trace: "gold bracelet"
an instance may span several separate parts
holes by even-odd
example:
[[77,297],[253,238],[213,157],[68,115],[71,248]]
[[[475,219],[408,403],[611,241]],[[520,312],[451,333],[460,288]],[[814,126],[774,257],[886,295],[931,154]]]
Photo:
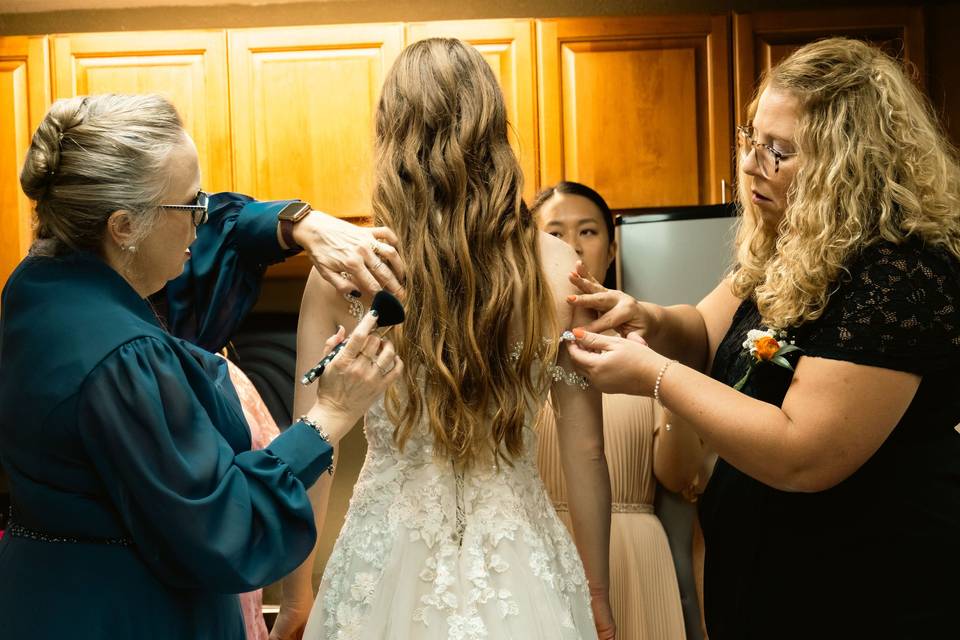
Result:
[[660,388],[663,377],[668,367],[677,361],[675,360],[669,360],[664,363],[660,369],[656,379],[653,395],[655,401],[663,408],[663,404],[660,398]]

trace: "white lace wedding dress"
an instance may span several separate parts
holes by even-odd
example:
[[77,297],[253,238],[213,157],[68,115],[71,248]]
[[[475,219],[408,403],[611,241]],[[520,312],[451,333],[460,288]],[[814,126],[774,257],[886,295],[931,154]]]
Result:
[[304,636],[304,640],[363,639],[420,640],[435,639],[550,640],[596,638],[584,570],[570,535],[558,519],[538,473],[532,411],[524,431],[526,444],[522,456],[497,470],[492,463],[460,471],[449,461],[433,457],[433,437],[424,426],[410,437],[402,453],[393,442],[394,425],[389,421],[381,399],[368,412],[364,426],[369,448],[343,527],[328,562]]

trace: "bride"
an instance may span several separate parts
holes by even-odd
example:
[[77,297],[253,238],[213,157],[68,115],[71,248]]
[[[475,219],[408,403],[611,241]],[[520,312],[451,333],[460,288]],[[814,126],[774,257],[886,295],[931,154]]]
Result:
[[[521,199],[522,174],[508,142],[505,104],[492,70],[477,51],[457,40],[435,39],[415,43],[402,53],[386,78],[376,115],[376,157],[373,204],[376,221],[395,230],[406,269],[406,320],[392,336],[406,369],[400,380],[366,415],[367,454],[344,524],[328,563],[303,636],[308,640],[358,638],[547,639],[613,638],[614,627],[607,595],[610,487],[602,440],[601,396],[573,373],[560,333],[589,319],[573,317],[564,296],[575,292],[567,280],[578,256],[564,242],[540,232]],[[369,300],[341,298],[333,287],[312,273],[304,295],[298,338],[298,372],[313,366],[323,351],[323,338],[342,324],[348,332]],[[538,474],[534,425],[549,392],[555,405],[577,547],[557,517]],[[289,629],[302,625],[311,562],[284,584],[284,610],[277,624]],[[319,483],[313,494],[315,512],[321,524],[330,485]],[[297,404],[315,396],[308,386],[297,390]],[[387,246],[374,248],[384,260],[395,260]]]

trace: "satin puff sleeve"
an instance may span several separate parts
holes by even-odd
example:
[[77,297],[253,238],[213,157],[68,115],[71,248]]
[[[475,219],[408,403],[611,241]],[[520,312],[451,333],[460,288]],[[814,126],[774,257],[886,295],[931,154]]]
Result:
[[261,280],[268,265],[283,261],[291,253],[282,249],[277,239],[277,214],[292,200],[260,202],[244,195],[233,193],[217,193],[210,196],[207,222],[198,227],[196,240],[191,246],[191,257],[186,263],[183,274],[169,282],[159,297],[159,306],[163,307],[169,329],[172,334],[214,352],[222,349],[253,306],[259,296]]
[[297,567],[312,549],[316,535],[314,518],[306,490],[332,462],[332,449],[313,429],[299,422],[262,450],[249,451],[249,434],[233,390],[212,379],[194,355],[160,339],[147,337],[132,341],[118,348],[92,371],[80,392],[78,422],[81,438],[141,556],[164,581],[176,587],[199,587],[226,593],[249,591],[274,582]]

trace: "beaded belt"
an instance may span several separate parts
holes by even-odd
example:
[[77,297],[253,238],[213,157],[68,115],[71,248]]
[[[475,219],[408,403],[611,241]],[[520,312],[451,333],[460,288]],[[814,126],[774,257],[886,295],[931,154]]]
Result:
[[98,537],[79,537],[55,535],[25,527],[15,522],[12,507],[9,515],[8,525],[5,534],[10,536],[38,541],[54,543],[89,544],[100,544],[126,547],[133,545],[133,540],[127,537],[102,538]]
[[[631,503],[615,502],[611,504],[611,513],[635,513],[654,514],[654,507],[652,504],[638,503]],[[554,505],[557,512],[569,512],[569,507],[567,502],[556,502]]]

